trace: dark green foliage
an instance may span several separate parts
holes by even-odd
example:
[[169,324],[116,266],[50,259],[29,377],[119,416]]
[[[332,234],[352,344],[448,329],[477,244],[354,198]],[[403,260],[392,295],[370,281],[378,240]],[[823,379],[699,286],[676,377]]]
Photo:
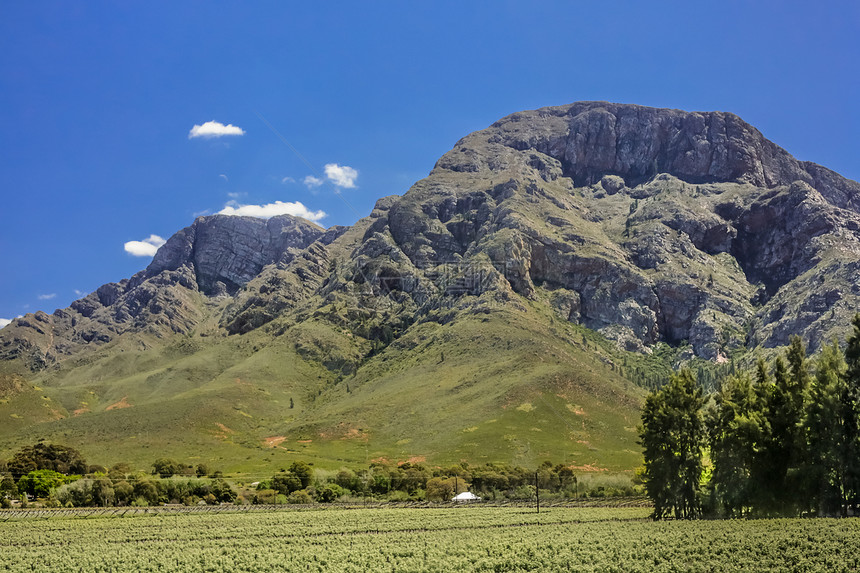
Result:
[[225,480],[187,479],[178,478],[160,479],[144,479],[136,480],[133,485],[125,480],[115,482],[107,478],[81,479],[67,485],[62,485],[54,489],[53,495],[61,505],[78,507],[99,506],[155,505],[161,503],[165,503],[193,505],[202,500],[210,504],[225,502],[230,503],[234,502],[237,496],[235,491]]
[[[763,360],[758,360],[754,384],[747,374],[734,375],[722,385],[706,415],[712,472],[709,484],[709,511],[730,517],[754,515],[847,515],[857,510],[860,494],[860,318],[859,314],[853,319],[854,333],[848,339],[844,357],[837,342],[824,347],[814,363],[814,377],[800,337],[793,337],[784,355],[775,358],[772,376]],[[645,481],[648,492],[654,502],[656,519],[667,515],[677,490],[672,481],[680,475],[677,451],[681,450],[675,428],[689,424],[690,411],[681,407],[684,388],[692,382],[692,377],[683,386],[678,375],[667,386],[649,396],[643,409],[642,444],[645,450]]]
[[747,512],[759,492],[756,473],[757,449],[767,428],[766,422],[763,417],[761,400],[748,375],[740,374],[728,379],[723,385],[722,391],[714,396],[715,406],[706,413],[711,458],[713,469],[710,486],[713,495],[727,516],[742,516]]
[[702,392],[688,369],[672,376],[667,384],[647,397],[642,413],[642,426],[640,430],[640,442],[644,449],[646,490],[654,503],[653,518],[660,519],[671,516],[678,518],[694,518],[700,514],[700,483],[702,471],[702,451],[705,435],[701,412],[703,403]]
[[158,475],[162,478],[167,478],[177,474],[183,474],[184,466],[174,460],[164,458],[160,458],[154,461],[152,474]]
[[13,478],[9,475],[4,475],[0,481],[0,498],[4,498],[7,496],[12,498],[16,498],[19,494],[17,486]]
[[307,488],[311,483],[313,479],[313,468],[305,462],[301,461],[294,461],[289,468],[289,473],[299,479],[301,484],[301,488]]
[[50,470],[64,474],[85,474],[88,470],[88,466],[85,460],[78,450],[70,447],[57,444],[50,444],[41,442],[31,446],[25,447],[18,451],[7,463],[7,468],[14,478],[18,478],[35,470]]
[[333,502],[342,495],[344,494],[344,490],[338,484],[330,483],[317,490],[316,498],[318,502],[325,503],[329,503]]
[[845,417],[843,428],[843,448],[842,456],[845,461],[845,488],[846,504],[851,506],[856,510],[860,508],[860,312],[854,318],[852,322],[854,329],[852,335],[848,338],[845,354],[846,369],[844,378],[845,382],[842,393],[841,402]]
[[803,427],[803,435],[806,445],[805,473],[808,489],[809,508],[820,515],[832,515],[841,513],[845,502],[845,472],[848,461],[846,445],[845,422],[851,415],[842,402],[846,386],[844,374],[845,362],[838,346],[835,342],[823,349],[817,361],[816,375],[810,386]]
[[[796,377],[786,367],[786,362],[779,356],[774,363],[773,382],[761,389],[764,397],[763,412],[766,423],[759,449],[756,473],[756,483],[760,496],[757,503],[767,514],[794,514],[797,501],[796,488],[799,484],[799,476],[797,470],[801,455],[799,447],[800,424],[802,419],[803,394],[798,392],[802,387],[797,384]],[[792,365],[796,366],[798,356],[794,356]]]
[[282,472],[272,477],[270,488],[281,494],[286,495],[298,490],[303,489],[302,482],[298,476],[290,473]]

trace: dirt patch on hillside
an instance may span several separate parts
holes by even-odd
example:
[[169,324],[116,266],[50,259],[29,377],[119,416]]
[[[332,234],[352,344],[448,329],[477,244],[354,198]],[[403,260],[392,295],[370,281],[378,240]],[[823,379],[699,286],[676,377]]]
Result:
[[269,437],[264,439],[264,444],[270,448],[274,448],[278,446],[286,440],[286,436],[275,436]]
[[346,440],[360,440],[367,441],[369,438],[369,434],[362,428],[358,428],[351,426],[345,422],[341,422],[337,426],[319,431],[319,437],[324,440],[331,440],[335,439]]
[[590,464],[584,464],[586,465],[576,466],[572,465],[567,467],[573,470],[587,472],[605,472],[609,471],[608,468],[601,467]]
[[129,408],[133,406],[128,400],[127,396],[124,396],[121,400],[113,404],[109,405],[105,410],[108,411],[116,409],[120,409]]

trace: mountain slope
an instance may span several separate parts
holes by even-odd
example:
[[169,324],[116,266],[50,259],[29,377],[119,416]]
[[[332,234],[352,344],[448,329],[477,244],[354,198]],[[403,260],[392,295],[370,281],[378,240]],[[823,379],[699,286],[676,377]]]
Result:
[[643,390],[630,382],[648,380],[687,360],[704,370],[786,343],[790,334],[801,334],[813,349],[845,331],[860,296],[860,186],[818,165],[798,161],[734,115],[720,112],[693,113],[595,101],[514,114],[464,138],[403,196],[380,199],[372,213],[352,226],[325,230],[297,218],[204,217],[169,239],[146,269],[131,279],[107,285],[64,310],[25,316],[0,332],[0,369],[16,379],[0,407],[0,446],[7,448],[45,436],[102,456],[109,444],[125,458],[144,464],[159,453],[205,458],[235,469],[265,469],[297,455],[331,466],[380,459],[427,459],[433,463],[488,460],[533,464],[548,457],[587,468],[628,469],[639,463],[634,429]]

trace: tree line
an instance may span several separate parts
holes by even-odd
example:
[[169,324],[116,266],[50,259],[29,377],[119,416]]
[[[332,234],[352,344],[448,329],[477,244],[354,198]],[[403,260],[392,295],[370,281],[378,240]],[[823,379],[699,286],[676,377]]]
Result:
[[10,507],[12,499],[20,499],[23,506],[35,498],[48,507],[114,507],[171,504],[193,505],[206,503],[301,504],[367,500],[388,501],[447,501],[459,493],[470,491],[488,500],[513,500],[534,499],[539,488],[541,499],[585,498],[640,495],[642,489],[628,481],[589,479],[580,482],[572,467],[546,460],[536,469],[501,463],[474,465],[464,462],[448,466],[431,466],[421,463],[374,462],[364,469],[317,470],[309,463],[298,460],[266,479],[250,484],[225,479],[221,471],[213,471],[204,464],[190,465],[166,458],[155,459],[148,472],[136,471],[128,464],[118,463],[109,468],[88,464],[78,450],[67,446],[42,442],[21,449],[11,459],[0,463],[0,501],[3,507]]
[[220,471],[210,471],[206,464],[189,465],[162,458],[152,464],[150,473],[135,471],[129,464],[119,463],[108,468],[98,465],[89,465],[78,450],[65,445],[41,442],[22,448],[10,459],[0,463],[0,507],[10,507],[13,500],[18,499],[25,508],[31,499],[42,499],[45,506],[77,507],[148,506],[167,503],[191,505],[203,503],[212,504],[236,502],[238,495],[236,489],[224,479]]
[[754,371],[736,373],[725,380],[718,392],[706,397],[691,370],[681,370],[646,398],[639,435],[644,455],[643,477],[647,494],[654,503],[653,518],[789,516],[802,515],[833,516],[857,515],[860,510],[860,314],[856,315],[844,352],[836,341],[824,347],[815,359],[808,358],[801,338],[793,335],[787,349],[770,364],[759,358]]
[[633,495],[637,493],[632,484],[616,487],[580,483],[571,467],[546,460],[536,470],[502,463],[474,465],[465,462],[445,467],[439,466],[433,467],[420,463],[372,463],[368,468],[355,470],[344,468],[333,474],[315,477],[313,470],[306,462],[296,461],[290,467],[258,483],[253,503],[295,503],[330,502],[340,499],[370,499],[396,501],[447,501],[459,493],[470,491],[488,500],[506,499],[517,500],[534,498],[536,486],[542,498],[599,497]]

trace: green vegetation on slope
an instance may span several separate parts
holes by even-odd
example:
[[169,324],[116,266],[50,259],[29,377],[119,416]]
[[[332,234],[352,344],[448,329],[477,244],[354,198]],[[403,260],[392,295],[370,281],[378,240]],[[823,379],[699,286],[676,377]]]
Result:
[[376,344],[352,333],[344,322],[345,306],[298,321],[288,315],[248,334],[229,336],[177,335],[135,347],[122,338],[79,360],[66,362],[33,378],[53,412],[16,427],[19,404],[36,391],[26,391],[0,406],[3,450],[44,439],[76,446],[92,461],[105,464],[126,460],[143,468],[158,455],[214,464],[231,472],[266,473],[300,458],[333,470],[345,464],[367,464],[374,460],[425,461],[432,464],[502,462],[534,467],[547,458],[593,470],[628,471],[640,463],[635,431],[642,391],[622,377],[622,354],[599,336],[551,315],[542,304],[528,303],[515,311],[475,297],[463,297],[471,306],[448,321],[443,308],[437,320],[420,321]]

